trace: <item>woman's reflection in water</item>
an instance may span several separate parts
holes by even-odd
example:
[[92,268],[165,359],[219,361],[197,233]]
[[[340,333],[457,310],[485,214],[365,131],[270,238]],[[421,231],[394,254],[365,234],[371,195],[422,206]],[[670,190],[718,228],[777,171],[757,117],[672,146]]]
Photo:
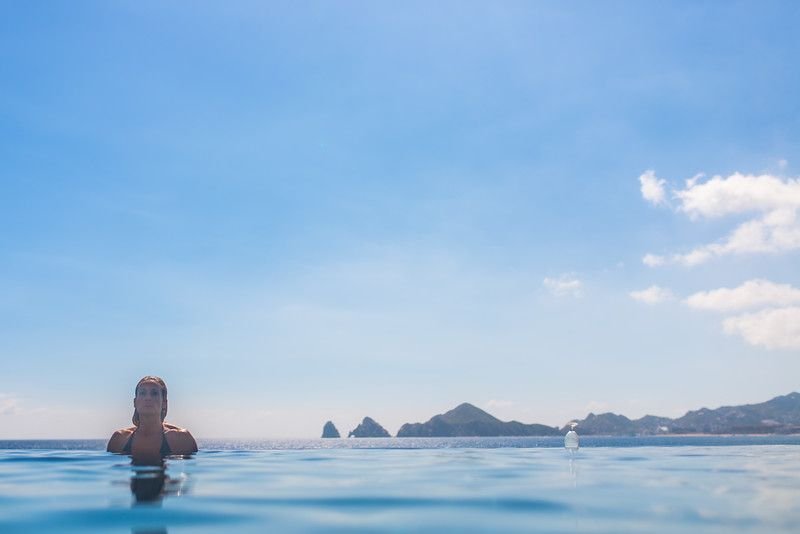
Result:
[[166,465],[164,459],[159,457],[157,461],[151,458],[145,460],[134,458],[132,460],[133,475],[130,481],[130,489],[135,498],[136,503],[160,503],[163,496],[163,491],[168,478],[166,474]]
[[[151,457],[139,458],[134,456],[131,461],[133,474],[130,480],[130,488],[135,500],[134,507],[143,506],[160,506],[164,493],[164,489],[168,478],[166,474],[166,465],[164,459],[159,456],[155,458]],[[153,525],[144,527],[131,527],[132,534],[168,534],[167,527]]]
[[[167,475],[165,458],[159,455],[151,456],[132,455],[131,464],[133,472],[130,482],[130,487],[136,503],[160,503],[164,496],[178,496],[185,493],[185,475],[171,477]],[[177,460],[190,458],[190,456],[171,456],[170,458]]]
[[[130,489],[134,499],[133,507],[146,506],[160,507],[164,496],[180,495],[184,493],[185,477],[174,478],[167,475],[165,458],[158,454],[134,454],[131,458],[131,463],[133,474],[130,480]],[[168,534],[165,526],[148,526],[146,527],[132,527],[132,534]],[[175,459],[188,458],[188,456],[179,456]]]

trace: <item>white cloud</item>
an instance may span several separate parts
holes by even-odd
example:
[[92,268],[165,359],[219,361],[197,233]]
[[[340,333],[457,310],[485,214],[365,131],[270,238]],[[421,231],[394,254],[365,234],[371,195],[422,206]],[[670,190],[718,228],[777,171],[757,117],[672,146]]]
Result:
[[717,252],[722,251],[714,245],[696,249],[686,254],[677,254],[672,256],[672,262],[682,264],[689,267],[701,264],[707,261]]
[[700,180],[705,177],[705,173],[698,173],[691,178],[686,180],[686,186],[687,188],[691,188],[695,186],[699,180]]
[[770,175],[745,175],[736,173],[726,178],[716,176],[703,183],[687,183],[687,189],[672,192],[681,203],[677,210],[687,213],[691,218],[713,218],[749,212],[768,212],[780,209],[800,207],[800,180],[784,179]]
[[[728,216],[743,216],[748,217],[720,240],[695,247],[688,252],[665,255],[646,254],[642,260],[644,264],[653,267],[669,264],[695,266],[719,257],[742,254],[778,254],[800,249],[800,179],[787,179],[768,174],[754,175],[735,173],[725,178],[717,176],[703,182],[703,175],[697,175],[686,181],[684,189],[672,191],[678,203],[676,211],[684,213],[692,220],[720,218]],[[755,312],[726,317],[723,321],[723,329],[727,334],[741,336],[747,343],[772,349],[800,349],[800,290],[786,284],[778,284],[762,279],[752,279],[737,287],[698,292],[685,299],[684,303],[691,308],[729,313],[745,310],[762,309]],[[651,170],[640,176],[643,198],[654,204],[661,203],[659,190],[664,185]],[[645,290],[629,293],[632,298],[651,305],[673,296],[656,285]]]
[[634,291],[629,293],[630,297],[640,302],[651,305],[674,299],[672,292],[668,289],[654,285],[646,289],[639,291]]
[[666,261],[665,257],[652,254],[647,254],[642,258],[642,262],[646,265],[651,267],[655,267],[663,265]]
[[13,395],[0,393],[0,415],[16,415],[19,411],[19,402],[17,398]]
[[800,207],[800,180],[782,178],[770,175],[747,175],[736,173],[726,178],[716,176],[705,182],[699,184],[700,174],[687,181],[685,189],[672,192],[680,202],[677,210],[685,213],[693,220],[704,218],[717,218],[730,215],[756,213],[754,217],[740,224],[727,236],[716,242],[699,246],[687,253],[678,253],[666,257],[647,254],[642,261],[648,266],[655,267],[669,263],[693,266],[704,263],[712,258],[734,254],[779,253],[800,249],[800,222],[796,213]]
[[543,281],[543,285],[553,294],[560,297],[563,296],[567,296],[580,297],[582,294],[582,282],[572,275],[564,274],[557,278],[545,278]]
[[769,213],[760,219],[748,221],[739,225],[723,242],[704,245],[697,248],[686,254],[675,254],[670,258],[670,262],[690,266],[701,264],[716,256],[723,256],[731,254],[766,253],[774,254],[794,250],[800,248],[800,223],[797,219],[796,210],[780,209]]
[[762,346],[768,349],[800,349],[800,307],[787,307],[775,309],[768,309],[755,313],[745,314],[725,319],[723,323],[724,330],[727,334],[740,336],[751,345]]
[[800,349],[800,306],[800,290],[788,284],[778,284],[762,279],[752,279],[734,288],[722,288],[693,294],[684,301],[687,306],[697,309],[724,312],[732,312],[757,308],[765,308],[760,311],[728,317],[723,320],[723,330],[730,335],[738,335],[751,345],[764,347],[768,349]]
[[657,178],[653,170],[648,170],[639,177],[639,179],[641,186],[641,193],[644,199],[654,205],[664,204],[666,201],[664,185],[666,183],[665,180]]
[[714,290],[696,293],[688,297],[685,302],[690,308],[727,312],[769,306],[780,307],[800,303],[800,290],[787,284],[776,284],[767,280],[759,279],[752,279],[735,288],[722,288]]

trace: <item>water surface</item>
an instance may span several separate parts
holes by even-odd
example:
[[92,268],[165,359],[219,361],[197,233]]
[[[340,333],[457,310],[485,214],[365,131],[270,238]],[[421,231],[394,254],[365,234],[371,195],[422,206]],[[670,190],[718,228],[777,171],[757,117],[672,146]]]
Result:
[[455,530],[465,532],[617,532],[624,531],[763,532],[796,532],[800,521],[800,436],[732,437],[582,438],[582,449],[574,456],[560,447],[560,438],[483,438],[342,440],[201,441],[201,452],[189,459],[168,458],[164,470],[132,466],[129,458],[103,452],[104,441],[0,442],[0,532],[262,532],[269,529],[284,532],[383,532]]

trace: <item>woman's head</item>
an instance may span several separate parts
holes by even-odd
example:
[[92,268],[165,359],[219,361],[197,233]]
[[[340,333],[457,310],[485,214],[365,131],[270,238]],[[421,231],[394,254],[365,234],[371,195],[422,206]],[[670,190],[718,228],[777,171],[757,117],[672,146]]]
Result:
[[145,376],[138,382],[135,390],[134,405],[134,410],[132,421],[135,426],[139,426],[140,412],[144,413],[149,412],[160,413],[160,418],[163,423],[166,416],[168,407],[167,396],[167,388],[165,383],[160,377],[154,376]]

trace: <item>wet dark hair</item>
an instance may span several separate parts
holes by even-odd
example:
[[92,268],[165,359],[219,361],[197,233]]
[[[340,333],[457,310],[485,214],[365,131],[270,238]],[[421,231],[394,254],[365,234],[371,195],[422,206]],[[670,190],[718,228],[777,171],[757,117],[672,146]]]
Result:
[[[161,421],[164,422],[167,412],[167,387],[163,379],[157,376],[145,376],[138,382],[134,391],[134,397],[136,397],[139,387],[144,383],[150,382],[158,384],[161,388],[162,402]],[[138,412],[135,408],[132,418],[132,423],[137,427],[139,423],[139,416]]]

